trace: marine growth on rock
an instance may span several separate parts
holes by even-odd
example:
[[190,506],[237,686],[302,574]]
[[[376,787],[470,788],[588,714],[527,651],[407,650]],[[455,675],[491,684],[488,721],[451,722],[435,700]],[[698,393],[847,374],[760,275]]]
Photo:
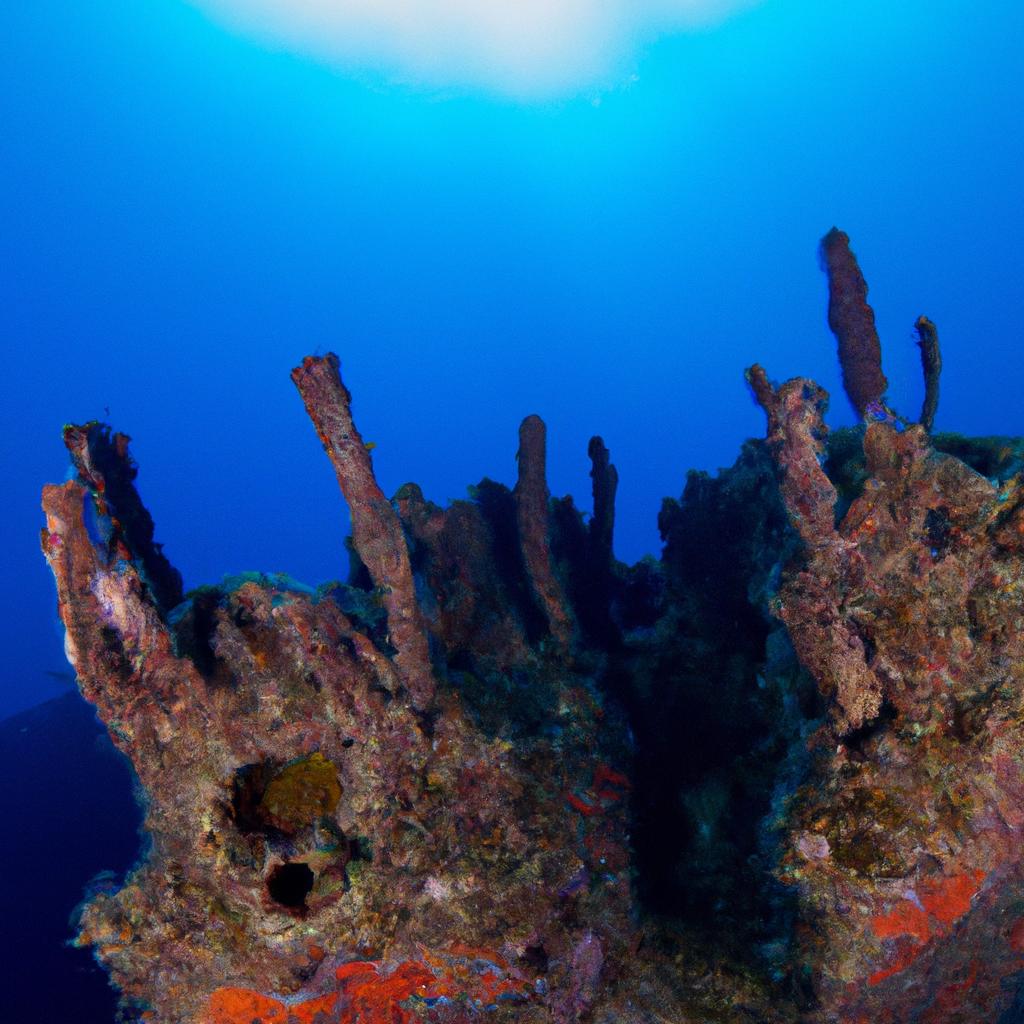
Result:
[[75,478],[43,489],[43,539],[80,688],[133,766],[145,799],[146,853],[121,887],[96,893],[79,913],[76,942],[91,947],[121,995],[125,1019],[161,1024],[385,1024],[486,1021],[534,1024],[1012,1022],[1024,957],[1024,877],[1019,838],[1024,822],[1024,441],[932,434],[940,363],[935,325],[918,320],[927,393],[920,424],[908,424],[881,404],[886,386],[864,280],[840,231],[822,243],[847,390],[866,423],[831,435],[823,422],[828,395],[802,377],[776,385],[759,366],[746,376],[769,421],[766,440],[746,442],[735,465],[714,478],[695,472],[659,515],[663,555],[627,567],[612,555],[617,473],[601,438],[590,441],[593,516],[547,492],[544,422],[532,415],[520,427],[516,487],[481,480],[468,499],[439,508],[410,483],[388,500],[379,487],[334,355],[306,358],[292,373],[352,515],[350,580],[311,588],[278,574],[247,573],[185,594],[137,491],[127,437],[95,422],[64,430]]

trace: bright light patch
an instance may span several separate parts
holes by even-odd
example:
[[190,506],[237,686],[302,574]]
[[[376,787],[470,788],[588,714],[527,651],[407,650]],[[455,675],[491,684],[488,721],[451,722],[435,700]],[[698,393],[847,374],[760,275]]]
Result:
[[622,77],[630,56],[641,43],[661,33],[706,26],[741,8],[752,6],[758,0],[193,0],[201,6],[248,31],[279,40],[343,67],[382,70],[392,77],[437,86],[475,86],[522,98],[541,98],[574,93],[587,88],[611,85]]

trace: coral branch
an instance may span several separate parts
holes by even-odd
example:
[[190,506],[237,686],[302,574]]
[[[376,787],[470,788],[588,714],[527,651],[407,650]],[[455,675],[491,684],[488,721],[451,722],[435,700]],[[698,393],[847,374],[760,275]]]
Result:
[[773,389],[763,368],[756,364],[747,371],[748,381],[768,417],[767,442],[781,474],[780,491],[792,525],[806,545],[806,565],[799,571],[791,573],[779,596],[778,613],[787,626],[798,657],[814,677],[822,693],[833,702],[833,722],[838,735],[846,735],[875,718],[882,705],[882,685],[868,666],[863,642],[841,607],[842,583],[850,571],[850,546],[840,538],[834,527],[835,488],[820,465],[827,433],[822,417],[827,404],[827,394],[811,381],[798,377]]
[[518,480],[514,491],[521,549],[534,592],[546,615],[551,633],[560,646],[568,647],[572,632],[572,624],[561,587],[553,571],[548,536],[548,492],[546,480],[546,427],[539,416],[532,415],[524,419],[519,430]]
[[881,367],[881,349],[872,308],[866,301],[868,289],[846,234],[833,227],[822,239],[820,251],[823,264],[828,276],[829,290],[828,322],[838,341],[839,357],[846,394],[859,415],[863,417],[870,406],[881,401],[888,384]]
[[918,343],[921,353],[922,368],[925,385],[925,394],[919,421],[928,433],[932,431],[939,400],[939,388],[942,365],[940,346],[936,326],[927,318],[921,315],[915,323],[918,334]]
[[121,432],[111,435],[109,427],[96,421],[81,426],[69,425],[64,428],[64,441],[82,482],[92,490],[101,506],[116,518],[121,532],[162,614],[166,613],[181,602],[183,594],[181,576],[164,555],[160,544],[154,542],[154,524],[134,485],[138,469],[128,450],[130,438]]
[[829,543],[834,539],[834,508],[836,501],[836,490],[821,466],[821,458],[827,433],[823,418],[827,402],[827,394],[811,381],[801,378],[787,381],[777,389],[772,387],[763,368],[756,364],[746,371],[746,377],[758,401],[768,416],[767,442],[780,469],[782,495],[794,527],[809,548]]
[[[95,491],[76,481],[44,487],[43,506],[47,522],[41,536],[42,548],[56,580],[59,611],[66,629],[65,650],[84,696],[96,705],[104,721],[118,723],[112,738],[122,749],[142,752],[139,775],[145,780],[151,777],[152,760],[172,732],[176,715],[201,706],[206,687],[191,663],[175,658],[170,637],[153,594],[137,567],[120,523],[108,514],[110,509],[102,493],[107,490],[103,476],[94,468],[87,477]],[[77,464],[83,450],[78,444],[90,428],[69,428],[65,436]]]
[[434,683],[425,624],[416,597],[415,586],[401,522],[375,480],[370,454],[351,417],[351,396],[340,378],[338,357],[332,353],[322,357],[307,357],[291,374],[331,462],[351,514],[353,542],[376,587],[380,589],[387,614],[390,637],[396,649],[395,664],[416,708],[423,709],[433,697]]

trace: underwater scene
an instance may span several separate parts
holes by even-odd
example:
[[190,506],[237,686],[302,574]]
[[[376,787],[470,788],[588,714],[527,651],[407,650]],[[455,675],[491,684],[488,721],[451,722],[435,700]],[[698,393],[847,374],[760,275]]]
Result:
[[6,372],[4,686],[0,701],[0,939],[6,971],[0,1024],[1024,1024],[1024,412],[1020,403],[1021,199],[1024,7],[1008,4],[689,0],[43,0],[1,12],[0,329]]

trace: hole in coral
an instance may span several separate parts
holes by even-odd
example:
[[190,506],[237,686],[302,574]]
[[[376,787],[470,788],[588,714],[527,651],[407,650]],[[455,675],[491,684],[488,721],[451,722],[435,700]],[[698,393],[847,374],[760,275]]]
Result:
[[245,765],[237,769],[232,781],[231,814],[240,831],[247,834],[260,833],[267,835],[281,834],[292,836],[333,814],[341,795],[341,787],[334,764],[317,751],[307,756],[284,764],[272,761]]
[[311,890],[315,879],[314,873],[305,862],[279,864],[273,869],[267,880],[267,890],[271,898],[280,905],[295,910],[305,909],[306,898]]
[[843,737],[843,742],[849,752],[859,757],[863,756],[868,743],[874,739],[888,728],[890,724],[898,718],[897,708],[887,699],[883,699],[880,709],[876,717]]
[[953,538],[953,524],[950,518],[949,509],[944,506],[928,509],[924,524],[925,533],[935,559],[940,560],[945,556]]
[[542,975],[547,974],[549,967],[549,958],[546,949],[542,944],[528,946],[524,951],[521,958],[522,962],[531,970],[538,974]]
[[262,763],[243,765],[236,770],[232,782],[231,812],[237,827],[245,834],[264,831],[265,824],[260,815],[260,804],[263,794],[272,772],[272,766]]
[[491,532],[493,557],[500,577],[504,583],[512,606],[517,613],[530,643],[538,643],[547,633],[547,620],[535,598],[521,552],[514,495],[506,486],[485,478],[471,492],[479,507],[480,513]]

